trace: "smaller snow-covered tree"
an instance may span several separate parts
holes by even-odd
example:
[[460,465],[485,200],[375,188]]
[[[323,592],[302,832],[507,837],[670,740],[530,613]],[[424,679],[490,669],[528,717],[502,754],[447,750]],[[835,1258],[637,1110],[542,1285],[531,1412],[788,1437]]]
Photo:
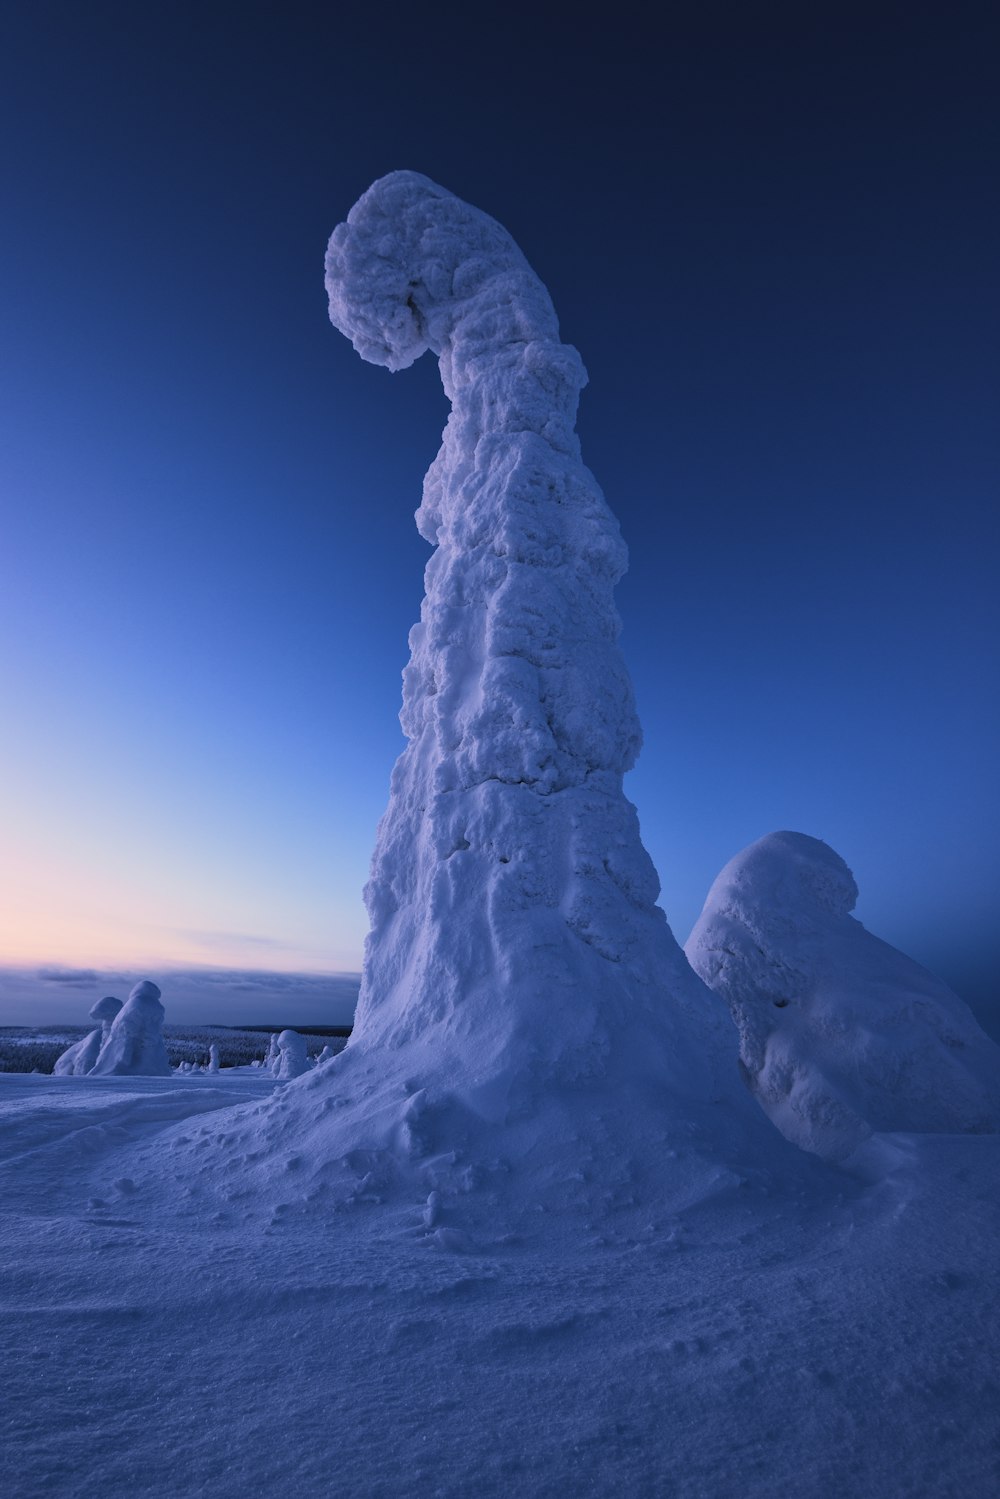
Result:
[[54,1075],[84,1075],[92,1071],[109,1034],[112,1022],[122,1008],[122,1002],[113,996],[105,996],[94,1004],[89,1013],[90,1018],[98,1020],[101,1025],[66,1050],[55,1062],[53,1069]]
[[309,1067],[306,1039],[293,1030],[284,1030],[278,1035],[277,1042],[279,1054],[277,1065],[273,1074],[280,1080],[291,1080],[305,1073]]

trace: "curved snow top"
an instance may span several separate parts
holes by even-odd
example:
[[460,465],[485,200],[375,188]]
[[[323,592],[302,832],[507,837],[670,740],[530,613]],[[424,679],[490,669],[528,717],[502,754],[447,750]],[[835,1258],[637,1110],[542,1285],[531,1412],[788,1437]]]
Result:
[[159,1001],[161,997],[161,991],[157,985],[150,980],[140,981],[129,993],[129,1003],[140,1001]]
[[755,908],[769,907],[776,913],[794,910],[802,913],[848,915],[857,904],[858,890],[853,874],[841,856],[822,840],[798,832],[780,831],[766,835],[739,853],[726,865],[711,887],[702,917],[713,909],[724,909],[747,902]]
[[[396,371],[407,368],[428,349],[439,357],[445,391],[454,401],[458,389],[480,379],[484,361],[523,362],[521,396],[529,408],[543,408],[550,425],[558,407],[568,429],[559,434],[564,444],[570,439],[578,394],[587,378],[578,353],[559,339],[558,323],[549,294],[508,232],[492,218],[415,171],[396,171],[374,182],[332,234],[325,259],[330,318],[364,359]],[[530,418],[520,425],[535,427]]]
[[858,895],[855,880],[844,861],[825,843],[800,833],[771,833],[734,857],[716,880],[684,949],[697,975],[728,1002],[740,1033],[740,1054],[746,1076],[766,1111],[786,1136],[807,1149],[834,1159],[848,1154],[873,1130],[990,1131],[1000,1127],[1000,1051],[982,1031],[963,1001],[927,970],[872,934],[850,914]]
[[478,322],[475,327],[481,337],[498,343],[500,335],[513,333],[519,343],[539,339],[559,342],[558,321],[547,291],[508,232],[497,221],[419,173],[399,169],[374,182],[331,235],[326,256],[326,278],[331,320],[365,360],[396,370],[407,368],[428,349],[439,355],[456,336],[469,336],[471,311],[484,315],[488,303],[496,320],[491,329]]
[[112,1021],[122,1008],[122,1002],[113,996],[105,996],[94,1004],[89,1013],[90,1018],[102,1021]]

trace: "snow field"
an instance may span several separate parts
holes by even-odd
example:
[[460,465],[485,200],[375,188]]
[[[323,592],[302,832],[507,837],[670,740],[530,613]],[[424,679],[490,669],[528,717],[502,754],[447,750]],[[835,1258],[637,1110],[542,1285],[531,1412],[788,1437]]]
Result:
[[[242,1178],[193,1173],[183,1140],[227,1135],[275,1086],[260,1069],[182,1080],[0,1076],[0,1206],[5,1257],[0,1324],[0,1408],[5,1426],[0,1485],[14,1499],[42,1496],[234,1499],[250,1494],[389,1496],[675,1496],[960,1496],[984,1499],[996,1492],[1000,1404],[996,1365],[996,1137],[887,1136],[881,1177],[868,1180],[818,1167],[819,1177],[779,1192],[764,1182],[729,1183],[673,1212],[634,1186],[588,1233],[572,1212],[527,1212],[508,1242],[457,1249],[439,1235],[452,1211],[444,1198],[435,1228],[422,1201],[356,1202],[337,1211],[311,1202],[290,1165],[284,1193],[265,1203]],[[227,1112],[226,1097],[249,1101]]]

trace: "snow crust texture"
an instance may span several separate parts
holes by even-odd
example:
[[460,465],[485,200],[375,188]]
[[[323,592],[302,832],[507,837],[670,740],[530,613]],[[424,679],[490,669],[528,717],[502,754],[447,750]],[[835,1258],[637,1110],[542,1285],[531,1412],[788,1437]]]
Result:
[[573,1213],[531,1211],[515,1236],[483,1246],[457,1228],[448,1195],[333,1211],[328,1195],[316,1196],[300,1148],[291,1148],[266,1200],[248,1181],[249,1166],[219,1174],[208,1163],[210,1137],[230,1137],[244,1112],[311,1090],[317,1075],[283,1085],[258,1067],[157,1078],[0,1076],[0,1409],[11,1436],[0,1444],[0,1494],[11,1499],[641,1499],[996,1499],[1000,1432],[996,1348],[1000,1336],[998,1136],[904,1135],[887,1140],[887,1169],[874,1181],[830,1168],[785,1144],[754,1105],[764,1127],[814,1181],[718,1183],[713,1194],[671,1212],[632,1180],[613,1211],[588,1227]]
[[1000,1129],[1000,1050],[982,1031],[965,1004],[946,985],[903,954],[867,931],[851,914],[859,892],[848,866],[827,844],[802,834],[782,831],[763,838],[738,854],[716,879],[685,949],[699,976],[728,1003],[739,1031],[741,1060],[746,1077],[763,1108],[786,1137],[807,1150],[834,1160],[849,1156],[873,1131],[990,1132]]
[[387,1046],[436,1052],[442,1073],[481,1079],[478,1109],[504,1112],[513,1092],[542,1080],[579,1081],[612,1066],[616,1044],[622,1068],[702,1100],[734,1089],[735,1049],[725,1034],[725,1013],[691,974],[656,902],[660,885],[621,785],[642,740],[612,595],[628,561],[617,523],[581,457],[573,422],[586,375],[577,351],[562,342],[548,293],[502,226],[419,174],[396,171],[373,185],[331,237],[326,264],[331,319],[365,359],[400,371],[429,349],[436,357],[452,408],[440,451],[426,476],[417,528],[436,549],[427,566],[421,619],[411,632],[400,719],[410,743],[394,769],[389,807],[380,825],[366,897],[371,922],[354,1036],[345,1056]]

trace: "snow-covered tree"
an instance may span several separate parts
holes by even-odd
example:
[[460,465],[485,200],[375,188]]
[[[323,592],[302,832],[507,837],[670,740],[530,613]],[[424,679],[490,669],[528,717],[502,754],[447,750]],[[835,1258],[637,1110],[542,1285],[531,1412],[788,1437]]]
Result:
[[127,1001],[113,1020],[96,1062],[92,1070],[94,1074],[129,1075],[169,1075],[171,1069],[163,1037],[164,1008],[160,1002],[160,989],[148,979],[137,984],[132,990]]
[[365,359],[400,371],[429,349],[436,355],[452,410],[416,516],[419,531],[436,549],[427,567],[421,621],[411,631],[401,721],[409,742],[393,773],[390,803],[380,826],[366,897],[371,923],[352,1045],[402,1045],[435,1032],[444,1051],[475,1030],[478,1071],[503,1070],[536,1049],[560,1075],[578,1076],[612,1035],[643,1035],[641,1053],[680,1093],[706,1095],[719,1087],[720,1032],[713,1003],[695,981],[656,902],[660,886],[621,783],[642,741],[630,681],[620,650],[613,590],[628,561],[617,523],[581,458],[573,424],[585,371],[576,350],[562,342],[549,294],[498,223],[418,174],[397,171],[371,187],[330,240],[326,269],[331,319]]
[[54,1064],[53,1072],[57,1075],[85,1075],[94,1068],[102,1047],[108,1037],[112,1021],[122,1008],[122,1002],[113,996],[106,996],[96,1002],[89,1012],[90,1018],[98,1020],[100,1025],[64,1052]]
[[791,1154],[740,1083],[735,1036],[725,1007],[694,975],[656,902],[660,886],[622,783],[641,742],[613,594],[627,562],[619,527],[581,456],[573,425],[585,371],[576,350],[562,343],[550,297],[508,234],[495,221],[418,174],[398,171],[373,184],[330,238],[326,267],[331,319],[365,359],[401,371],[428,349],[436,356],[451,410],[441,448],[426,477],[416,524],[431,547],[420,621],[411,632],[400,720],[409,743],[395,767],[365,893],[371,923],[354,1031],[344,1052],[265,1108],[226,1148],[236,1151],[265,1136],[274,1162],[288,1140],[369,1197],[375,1181],[402,1175],[461,1193],[486,1176],[496,1185],[516,1160],[521,1202],[546,1194],[587,1202],[588,1215],[653,1175],[660,1204],[716,1190],[728,1163]]
[[1000,1128],[1000,1049],[983,1033],[965,1003],[937,978],[865,929],[851,914],[859,892],[849,867],[826,843],[799,833],[781,832],[766,836],[737,855],[717,877],[685,949],[700,977],[728,1002],[739,1032],[741,1058],[746,1077],[765,1111],[788,1138],[809,1151],[835,1159],[847,1155],[873,1131],[986,1132]]
[[277,1036],[278,1058],[273,1071],[278,1080],[290,1080],[300,1076],[309,1070],[309,1062],[306,1039],[294,1030],[284,1030]]

